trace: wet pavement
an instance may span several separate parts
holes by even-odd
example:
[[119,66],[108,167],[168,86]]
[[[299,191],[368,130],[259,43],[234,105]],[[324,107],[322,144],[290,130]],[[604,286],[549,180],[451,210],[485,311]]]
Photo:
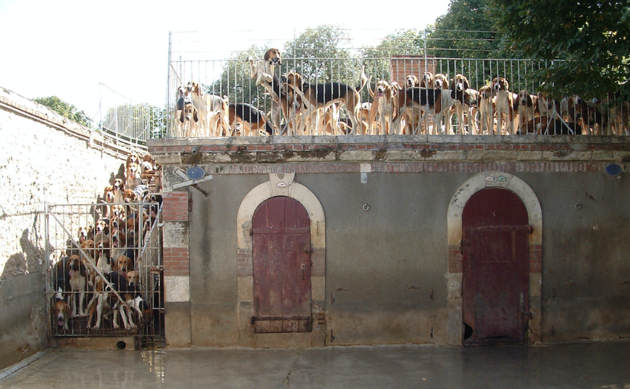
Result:
[[310,349],[277,349],[199,348],[126,351],[90,350],[63,348],[48,350],[29,364],[12,373],[7,369],[0,371],[0,389],[17,388],[61,388],[65,389],[128,388],[603,388],[630,389],[630,342],[585,343],[527,347],[478,347],[474,348],[419,346],[337,347]]

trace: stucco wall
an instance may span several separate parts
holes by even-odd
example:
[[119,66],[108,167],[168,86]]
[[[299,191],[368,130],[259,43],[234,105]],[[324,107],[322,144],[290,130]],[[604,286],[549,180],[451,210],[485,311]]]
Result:
[[[323,326],[326,345],[413,343],[461,344],[461,303],[452,304],[462,297],[450,287],[460,273],[450,270],[448,208],[456,193],[479,173],[513,175],[531,189],[542,212],[542,260],[531,254],[530,300],[533,306],[529,341],[546,343],[592,339],[614,339],[630,336],[630,262],[626,261],[630,243],[626,232],[630,211],[625,199],[630,187],[625,173],[616,178],[605,173],[607,163],[617,162],[627,171],[628,144],[591,144],[583,138],[568,146],[556,138],[547,140],[522,138],[527,145],[466,141],[461,144],[463,152],[438,139],[439,145],[424,141],[410,146],[427,152],[410,151],[409,161],[387,161],[405,151],[395,145],[372,143],[311,145],[313,152],[292,150],[298,145],[276,144],[255,146],[248,140],[233,140],[223,149],[210,141],[165,142],[150,147],[151,154],[167,162],[166,187],[182,181],[172,170],[197,165],[213,178],[172,192],[188,196],[189,282],[189,300],[173,303],[174,313],[167,307],[167,313],[181,325],[189,314],[190,330],[186,342],[195,345],[257,345],[263,334],[244,338],[242,328],[249,323],[239,321],[239,310],[249,309],[241,299],[240,260],[237,251],[237,210],[249,192],[278,172],[295,172],[295,181],[314,193],[325,212],[325,300],[316,302],[324,309]],[[274,337],[275,345],[287,345],[278,337]],[[371,165],[362,177],[363,164]]]
[[128,153],[127,149],[111,144],[91,130],[69,121],[44,107],[34,103],[13,92],[0,88],[0,184],[3,194],[0,204],[0,305],[0,369],[40,350],[46,345],[46,330],[44,286],[45,258],[44,204],[94,203],[116,174],[124,171],[124,161]]

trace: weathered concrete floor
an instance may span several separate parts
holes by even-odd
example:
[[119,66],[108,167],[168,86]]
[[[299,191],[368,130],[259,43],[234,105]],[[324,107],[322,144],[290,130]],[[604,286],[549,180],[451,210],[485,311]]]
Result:
[[630,342],[610,342],[532,347],[499,347],[469,348],[420,346],[340,347],[316,349],[286,350],[264,349],[175,349],[148,351],[102,351],[62,348],[49,351],[27,366],[0,380],[0,388],[58,388],[62,389],[131,388],[427,388],[605,388],[630,389]]

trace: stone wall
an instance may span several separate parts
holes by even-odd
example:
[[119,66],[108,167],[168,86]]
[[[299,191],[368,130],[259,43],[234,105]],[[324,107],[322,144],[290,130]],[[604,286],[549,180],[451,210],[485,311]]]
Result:
[[111,184],[114,177],[124,173],[124,162],[129,152],[128,148],[116,144],[93,130],[83,127],[60,116],[48,109],[6,89],[0,88],[0,182],[3,194],[0,204],[0,305],[0,345],[0,369],[40,350],[46,345],[44,282],[45,256],[44,204],[93,203],[102,195],[104,187]]
[[[499,187],[514,192],[527,207],[529,222],[529,282],[527,342],[532,344],[582,340],[607,340],[630,336],[629,267],[626,254],[630,247],[625,231],[630,212],[624,201],[630,187],[627,177],[630,143],[626,138],[569,136],[547,137],[404,136],[290,137],[210,139],[166,139],[149,141],[149,151],[164,167],[164,209],[173,209],[171,220],[165,219],[165,229],[178,239],[165,240],[164,262],[165,266],[166,338],[170,345],[274,347],[413,343],[462,344],[463,330],[462,237],[462,208],[473,194],[486,188]],[[314,198],[323,212],[310,212],[312,239],[325,233],[321,246],[312,245],[313,271],[311,275],[314,328],[311,334],[254,334],[251,317],[253,312],[251,223],[253,210],[267,198],[278,195],[294,197],[309,211]],[[203,182],[187,182],[175,170],[187,171],[193,165],[207,172]],[[615,163],[624,171],[620,176],[607,175],[606,168]]]

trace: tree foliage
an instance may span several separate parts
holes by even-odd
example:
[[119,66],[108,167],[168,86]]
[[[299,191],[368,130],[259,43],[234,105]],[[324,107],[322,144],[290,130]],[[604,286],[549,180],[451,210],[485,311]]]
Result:
[[627,81],[630,77],[630,0],[557,0],[551,5],[545,0],[534,0],[515,2],[506,2],[502,0],[488,0],[490,12],[497,28],[504,33],[504,44],[506,48],[522,53],[523,57],[553,61],[552,66],[538,70],[533,76],[541,83],[541,88],[556,96],[573,94],[577,94],[587,99],[605,96],[609,93],[622,90],[626,95],[630,94],[630,85]]
[[62,100],[56,96],[51,96],[49,97],[35,98],[34,100],[35,102],[46,106],[58,113],[64,117],[74,121],[82,125],[89,127],[92,121],[83,111],[78,110],[75,106],[68,103]]
[[427,44],[429,54],[436,57],[455,58],[509,58],[508,54],[500,49],[500,33],[494,30],[488,10],[488,0],[452,0],[449,6],[448,13],[437,18],[435,24],[429,28]]

